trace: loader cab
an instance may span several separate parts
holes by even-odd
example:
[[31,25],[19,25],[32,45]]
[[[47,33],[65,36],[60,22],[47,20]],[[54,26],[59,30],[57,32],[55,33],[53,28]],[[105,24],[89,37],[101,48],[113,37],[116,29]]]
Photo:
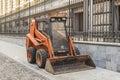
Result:
[[[37,23],[37,29],[42,32],[46,34],[50,37],[52,43],[53,51],[54,49],[54,54],[58,56],[58,55],[61,56],[59,55],[64,56],[62,55],[67,56],[68,53],[69,55],[69,45],[67,32],[66,28],[65,24],[66,26],[66,17],[53,17],[49,19],[46,19],[48,18],[42,19]],[[62,54],[63,55],[60,54],[61,52]]]
[[45,18],[42,19],[38,20],[37,19],[37,24],[36,24],[38,31],[46,35],[49,35],[50,33],[50,29],[49,25],[50,27],[49,20]]

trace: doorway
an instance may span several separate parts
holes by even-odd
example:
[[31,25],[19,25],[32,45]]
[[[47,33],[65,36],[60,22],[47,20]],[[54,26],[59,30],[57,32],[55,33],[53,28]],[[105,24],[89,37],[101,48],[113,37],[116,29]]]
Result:
[[79,12],[81,13],[75,13],[74,24],[74,29],[75,31],[79,31],[79,32],[83,31],[83,12]]

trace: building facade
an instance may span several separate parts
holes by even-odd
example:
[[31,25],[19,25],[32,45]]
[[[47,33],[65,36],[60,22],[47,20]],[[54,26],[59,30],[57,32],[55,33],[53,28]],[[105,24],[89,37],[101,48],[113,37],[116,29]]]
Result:
[[[69,26],[71,26],[71,31],[76,34],[75,39],[77,40],[81,40],[108,41],[113,41],[118,42],[120,41],[118,37],[119,37],[119,33],[120,29],[119,23],[120,9],[119,5],[120,1],[118,0],[0,0],[0,33],[16,34],[24,34],[29,32],[29,27],[31,19],[32,18],[39,18],[50,13],[55,12],[59,12],[63,11],[67,13],[66,17],[69,17],[71,21],[70,25],[68,20],[66,25]],[[115,40],[111,40],[114,38],[115,38]]]

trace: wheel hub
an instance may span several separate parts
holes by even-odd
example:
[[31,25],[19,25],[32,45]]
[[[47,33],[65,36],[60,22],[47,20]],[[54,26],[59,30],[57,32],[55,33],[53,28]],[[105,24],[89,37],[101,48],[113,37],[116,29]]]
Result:
[[37,58],[36,61],[37,59],[37,64],[40,65],[41,65],[41,61],[42,63],[40,54],[37,54]]

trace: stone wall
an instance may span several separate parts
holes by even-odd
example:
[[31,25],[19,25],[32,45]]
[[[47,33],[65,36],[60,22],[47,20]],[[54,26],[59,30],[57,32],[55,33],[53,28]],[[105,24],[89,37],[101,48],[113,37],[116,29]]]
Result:
[[93,42],[89,43],[75,42],[75,46],[78,47],[82,55],[83,54],[89,54],[92,58],[94,62],[96,65],[96,66],[107,69],[114,71],[120,72],[120,45],[118,44],[115,45],[114,43],[112,44],[105,43],[107,44],[103,43],[98,44],[100,43],[95,44],[97,43],[91,43]]

